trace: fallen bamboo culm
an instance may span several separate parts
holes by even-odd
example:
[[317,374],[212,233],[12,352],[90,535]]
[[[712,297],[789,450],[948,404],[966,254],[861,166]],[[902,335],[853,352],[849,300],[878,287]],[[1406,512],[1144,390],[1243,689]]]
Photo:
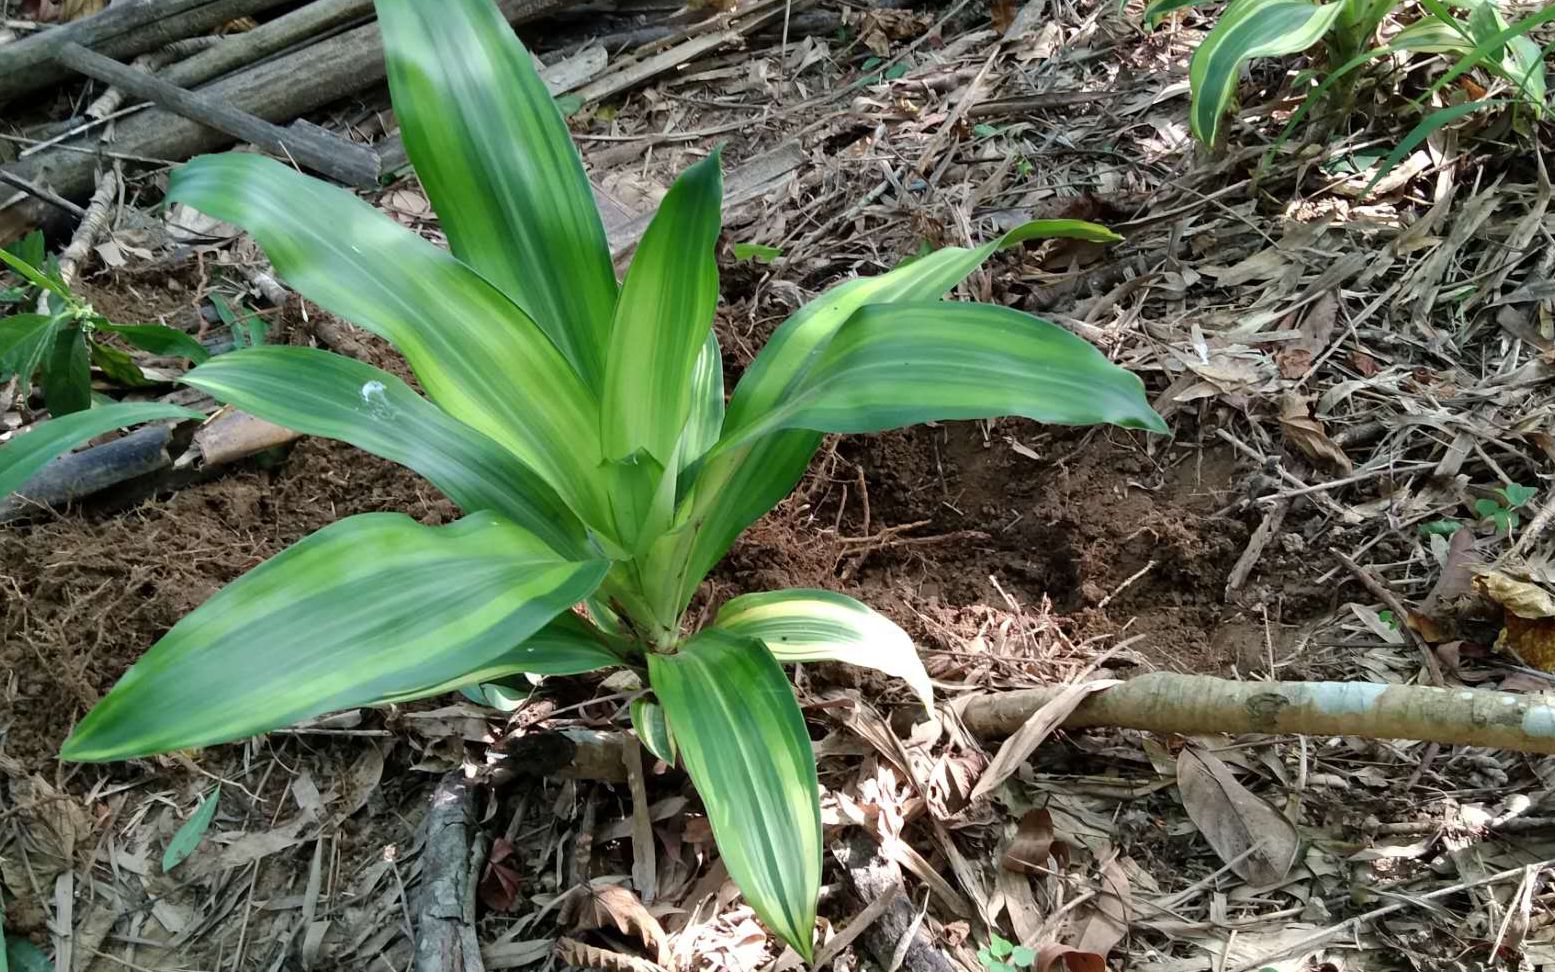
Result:
[[[1242,682],[1199,675],[1151,673],[1095,693],[1083,699],[1063,723],[1065,729],[1106,726],[1185,734],[1211,732],[1353,736],[1481,746],[1540,753],[1555,753],[1555,704],[1545,697],[1475,689],[1350,682]],[[953,704],[971,732],[984,737],[1008,736],[1062,690],[1060,686],[967,696]]]

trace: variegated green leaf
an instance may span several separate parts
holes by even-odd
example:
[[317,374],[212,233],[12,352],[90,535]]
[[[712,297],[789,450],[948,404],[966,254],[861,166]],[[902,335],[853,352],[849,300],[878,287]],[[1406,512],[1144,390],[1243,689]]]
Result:
[[435,684],[413,690],[382,701],[404,701],[442,693],[457,688],[474,701],[511,712],[510,701],[530,695],[533,687],[523,676],[555,676],[576,675],[622,664],[628,661],[627,646],[618,639],[610,637],[570,610],[559,614],[536,633],[481,667]]
[[1147,29],[1153,30],[1172,12],[1204,5],[1212,0],[1149,0],[1143,11],[1143,19]]
[[719,610],[714,623],[721,630],[761,640],[780,662],[836,661],[873,669],[905,680],[927,709],[933,707],[932,684],[909,635],[889,619],[851,597],[823,589],[794,589],[744,595],[730,600]]
[[677,448],[678,464],[681,469],[698,459],[715,444],[721,432],[725,411],[723,365],[719,343],[715,332],[710,330],[694,367],[691,385],[691,408]]
[[818,783],[812,746],[800,711],[781,667],[761,642],[707,628],[671,654],[648,654],[650,683],[663,708],[684,765],[702,799],[722,857],[730,875],[758,916],[805,959],[810,960],[821,871],[821,838]]
[[158,402],[112,404],[53,418],[24,433],[18,435],[0,447],[0,498],[22,489],[27,481],[53,459],[99,435],[129,425],[164,419],[201,419],[204,415],[193,410]]
[[670,766],[675,766],[678,757],[674,738],[670,731],[661,705],[640,697],[631,702],[629,709],[632,726],[642,744],[656,757]]
[[601,413],[601,437],[606,458],[616,459],[644,451],[668,467],[691,410],[693,370],[711,327],[719,292],[715,248],[721,222],[722,180],[717,152],[683,172],[665,197],[641,241],[625,279],[615,312]]
[[782,428],[802,428],[825,432],[871,432],[929,421],[1016,415],[1054,424],[1081,425],[1104,423],[1159,432],[1169,431],[1163,420],[1150,408],[1140,379],[1110,362],[1089,343],[1058,326],[1010,308],[974,303],[917,302],[867,306],[855,312],[819,354],[793,390],[769,412],[725,431],[716,453]]
[[[698,583],[730,547],[739,533],[778,503],[797,485],[822,438],[810,430],[785,430],[772,433],[696,464],[683,478],[678,530],[656,541],[643,576],[650,601],[678,614],[688,602]],[[770,409],[790,391],[853,312],[866,305],[931,300],[944,295],[1000,248],[1056,236],[1108,243],[1122,238],[1104,226],[1079,220],[1033,220],[977,248],[947,247],[878,276],[845,281],[797,311],[779,327],[738,382],[721,427],[727,429]]]
[[345,191],[296,172],[277,162],[248,152],[204,156],[174,170],[168,197],[250,231],[279,271],[303,296],[391,341],[404,354],[433,401],[460,420],[499,442],[552,485],[585,520],[601,509],[591,472],[599,463],[597,402],[564,356],[528,316],[503,293],[458,260]]
[[606,562],[564,560],[532,534],[494,514],[482,511],[445,527],[426,527],[401,514],[360,514],[324,528],[231,583],[171,629],[81,722],[60,752],[63,759],[101,761],[207,745],[245,737],[335,709],[377,703],[481,671],[594,589],[606,570]]
[[422,475],[468,513],[489,508],[542,538],[557,552],[582,558],[588,546],[581,522],[547,483],[499,444],[439,409],[393,375],[351,358],[310,348],[265,346],[222,354],[185,375],[183,381],[256,416],[303,433],[341,440],[403,465]]
[[1191,87],[1190,126],[1195,136],[1205,144],[1215,144],[1222,120],[1234,101],[1239,73],[1244,64],[1257,57],[1286,55],[1306,50],[1320,40],[1346,6],[1343,0],[1318,5],[1305,0],[1232,0],[1190,60],[1189,78]]
[[437,213],[454,253],[511,296],[555,341],[591,387],[600,388],[617,286],[603,229],[580,158],[563,119],[522,45],[491,0],[377,0],[392,98],[408,154]]

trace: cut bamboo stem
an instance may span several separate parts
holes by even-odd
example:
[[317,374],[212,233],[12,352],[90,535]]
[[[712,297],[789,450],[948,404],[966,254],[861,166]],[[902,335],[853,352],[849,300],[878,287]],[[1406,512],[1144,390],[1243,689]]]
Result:
[[[1215,732],[1346,736],[1427,741],[1448,745],[1470,745],[1539,753],[1555,753],[1555,705],[1540,697],[1485,690],[1352,682],[1240,682],[1200,675],[1153,672],[1091,695],[1063,722],[1066,728],[1109,726],[1179,734]],[[969,696],[953,704],[967,727],[981,737],[1008,736],[1062,690],[1061,686]]]
[[68,44],[77,44],[115,58],[130,58],[187,37],[207,33],[230,21],[280,5],[284,0],[123,0],[93,16],[42,31],[12,43],[0,50],[0,105],[20,95],[50,87],[70,76],[68,70],[56,63],[59,51]]

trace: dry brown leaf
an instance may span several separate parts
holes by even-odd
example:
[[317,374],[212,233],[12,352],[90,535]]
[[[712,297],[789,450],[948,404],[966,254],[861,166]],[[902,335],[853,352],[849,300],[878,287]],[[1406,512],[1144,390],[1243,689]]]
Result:
[[1088,695],[1120,683],[1118,679],[1071,684],[1040,708],[1001,746],[971,794],[973,801],[995,789],[1018,769],[1031,755],[1046,737],[1063,722]]
[[1288,440],[1311,460],[1321,466],[1337,472],[1347,474],[1353,470],[1352,463],[1341,448],[1328,436],[1322,422],[1312,416],[1305,398],[1293,393],[1286,393],[1281,400],[1280,424]]
[[1496,648],[1512,653],[1526,663],[1543,671],[1555,671],[1555,598],[1546,588],[1527,577],[1521,577],[1502,570],[1486,570],[1474,576],[1472,584],[1474,591],[1503,607],[1503,628],[1496,642]]
[[556,943],[556,957],[564,966],[578,969],[601,970],[605,972],[666,972],[662,966],[638,957],[593,946],[571,938],[559,938]]
[[992,0],[990,12],[992,27],[1002,35],[1006,33],[1015,20],[1018,10],[1015,0]]
[[1038,808],[1027,812],[1020,820],[1014,838],[1002,857],[1002,864],[1005,869],[1028,874],[1046,874],[1050,872],[1049,857],[1053,858],[1061,869],[1067,868],[1070,860],[1070,846],[1055,835],[1051,813],[1045,808]]
[[1129,915],[1131,911],[1131,888],[1127,875],[1114,858],[1102,864],[1100,878],[1101,886],[1094,902],[1083,911],[1077,925],[1078,930],[1075,935],[1075,947],[1082,952],[1093,953],[1105,957],[1127,933]]
[[1472,581],[1474,589],[1503,607],[1508,612],[1527,620],[1555,617],[1555,597],[1542,586],[1526,578],[1521,578],[1500,570],[1487,570],[1476,575]]
[[1219,758],[1209,752],[1186,746],[1178,758],[1178,786],[1187,815],[1217,854],[1240,877],[1257,887],[1274,885],[1283,879],[1295,861],[1300,847],[1299,835],[1293,824],[1275,808],[1246,789]]
[[1032,968],[1037,972],[1106,972],[1106,963],[1103,956],[1056,943],[1046,943],[1037,947],[1037,958]]
[[657,955],[659,964],[668,964],[670,954],[667,936],[657,919],[649,912],[635,893],[620,885],[605,883],[593,883],[575,886],[565,894],[558,908],[558,920],[575,932],[611,927],[624,934],[636,936]]
[[1328,290],[1307,307],[1297,328],[1302,337],[1289,343],[1274,356],[1282,377],[1292,380],[1301,378],[1311,366],[1314,359],[1326,349],[1336,324],[1339,305],[1337,294]]
[[1371,355],[1358,351],[1352,351],[1347,356],[1348,360],[1357,373],[1366,378],[1372,377],[1379,373],[1382,369],[1381,365]]
[[478,885],[478,892],[481,902],[489,909],[499,912],[511,911],[517,903],[521,877],[517,870],[507,862],[514,854],[513,846],[507,839],[499,837],[494,840]]

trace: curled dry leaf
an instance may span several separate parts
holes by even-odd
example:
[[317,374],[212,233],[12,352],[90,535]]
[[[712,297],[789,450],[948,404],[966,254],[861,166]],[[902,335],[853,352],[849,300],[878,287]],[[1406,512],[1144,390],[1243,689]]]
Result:
[[1040,708],[1001,746],[971,794],[972,801],[993,791],[1022,765],[1050,733],[1064,722],[1089,694],[1120,684],[1119,680],[1113,679],[1071,684]]
[[566,968],[602,970],[606,972],[665,972],[664,967],[653,962],[631,955],[593,946],[571,938],[559,938],[556,943],[556,957]]
[[1038,875],[1050,873],[1049,858],[1053,858],[1061,869],[1067,868],[1070,860],[1070,846],[1055,834],[1051,813],[1043,807],[1027,812],[1020,820],[1014,838],[1002,857],[1002,864],[1005,869],[1021,873]]
[[1131,906],[1131,889],[1127,874],[1114,858],[1102,864],[1100,870],[1100,888],[1092,904],[1085,909],[1077,923],[1074,946],[1080,951],[1105,957],[1126,934]]
[[1286,393],[1281,400],[1280,424],[1288,441],[1312,461],[1323,468],[1346,474],[1353,470],[1353,465],[1341,448],[1327,434],[1323,423],[1310,413],[1306,399],[1294,393]]
[[1543,671],[1555,671],[1555,598],[1545,587],[1526,576],[1518,576],[1503,570],[1488,570],[1476,575],[1473,580],[1474,591],[1501,606],[1504,612],[1503,628],[1495,643],[1498,649],[1512,653],[1526,663]]
[[1036,972],[1106,972],[1107,968],[1105,959],[1102,955],[1055,943],[1046,943],[1037,948],[1036,960],[1031,967]]
[[478,886],[478,893],[481,901],[487,908],[497,912],[510,912],[517,903],[521,877],[515,868],[507,862],[513,857],[514,848],[507,839],[499,837],[494,841]]
[[1293,824],[1275,808],[1246,789],[1219,758],[1206,751],[1187,746],[1178,756],[1178,786],[1188,816],[1220,858],[1240,877],[1257,887],[1272,885],[1282,881],[1297,858],[1300,847],[1299,835]]
[[635,935],[657,956],[659,964],[668,965],[670,953],[667,936],[659,922],[646,908],[636,894],[621,885],[605,883],[591,883],[576,886],[566,893],[558,908],[558,920],[575,932],[612,927],[623,934]]

